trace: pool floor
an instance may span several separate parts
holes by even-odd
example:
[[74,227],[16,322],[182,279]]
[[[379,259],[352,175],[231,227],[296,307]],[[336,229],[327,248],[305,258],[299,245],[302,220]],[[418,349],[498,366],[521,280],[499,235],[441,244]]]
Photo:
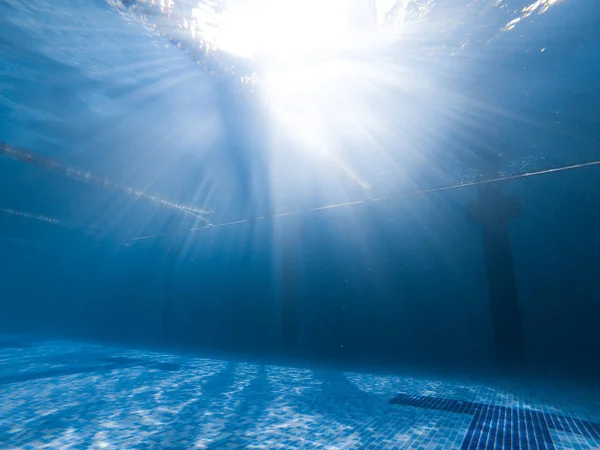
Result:
[[539,380],[483,378],[453,379],[448,377],[409,374],[379,375],[312,368],[298,368],[119,349],[72,342],[46,342],[30,343],[0,339],[0,449],[68,448],[119,449],[190,449],[194,448],[231,449],[244,448],[405,449],[600,449],[600,391],[592,388],[567,388]]

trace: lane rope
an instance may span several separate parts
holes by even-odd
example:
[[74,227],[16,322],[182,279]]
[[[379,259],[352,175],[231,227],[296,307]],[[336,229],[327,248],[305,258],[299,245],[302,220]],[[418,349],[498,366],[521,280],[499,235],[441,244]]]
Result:
[[0,155],[13,160],[25,163],[79,182],[101,187],[124,193],[135,198],[151,202],[159,206],[178,211],[184,214],[192,216],[206,224],[210,223],[205,216],[212,213],[208,210],[179,204],[166,199],[144,193],[133,188],[114,183],[105,178],[98,177],[87,171],[70,166],[61,164],[57,161],[8,144],[4,142],[0,141]]
[[[484,180],[464,183],[441,187],[408,192],[394,195],[335,204],[332,204],[309,209],[292,211],[248,219],[239,220],[217,224],[210,224],[205,226],[193,228],[180,233],[188,233],[250,223],[260,221],[274,220],[279,218],[346,207],[358,205],[393,200],[414,196],[447,191],[476,186],[526,178],[591,167],[596,166],[600,166],[600,160],[588,162],[520,174],[511,175]],[[132,238],[130,242],[145,240],[166,236],[171,236],[178,233],[165,233]]]

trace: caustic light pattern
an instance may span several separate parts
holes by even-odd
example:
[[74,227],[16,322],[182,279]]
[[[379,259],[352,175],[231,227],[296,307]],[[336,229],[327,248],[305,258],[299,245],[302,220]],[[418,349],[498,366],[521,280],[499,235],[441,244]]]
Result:
[[494,448],[509,449],[594,449],[600,447],[600,394],[596,391],[553,386],[538,380],[513,381],[493,379],[464,381],[422,375],[386,376],[206,359],[117,349],[69,342],[27,343],[11,337],[0,341],[0,448],[213,448],[295,448],[350,449],[356,448],[459,449]]

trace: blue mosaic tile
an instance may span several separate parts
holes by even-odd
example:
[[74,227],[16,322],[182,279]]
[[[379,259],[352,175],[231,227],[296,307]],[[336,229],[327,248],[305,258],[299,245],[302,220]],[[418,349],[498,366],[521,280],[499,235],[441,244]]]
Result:
[[555,446],[549,430],[553,429],[583,436],[587,438],[598,439],[600,435],[600,424],[575,418],[549,414],[539,411],[517,408],[509,408],[502,406],[459,401],[428,396],[416,396],[404,394],[399,395],[390,400],[390,404],[408,406],[433,410],[450,412],[458,414],[467,414],[472,416],[470,427],[460,448],[464,450],[471,450],[491,448],[528,449],[555,450]]
[[0,351],[0,448],[23,449],[30,448],[185,449],[269,448],[344,449],[464,449],[498,448],[581,449],[599,448],[600,396],[595,390],[568,392],[532,379],[513,383],[489,378],[478,380],[443,379],[434,375],[380,375],[224,361],[118,349],[70,342],[47,342],[20,346],[6,344]]

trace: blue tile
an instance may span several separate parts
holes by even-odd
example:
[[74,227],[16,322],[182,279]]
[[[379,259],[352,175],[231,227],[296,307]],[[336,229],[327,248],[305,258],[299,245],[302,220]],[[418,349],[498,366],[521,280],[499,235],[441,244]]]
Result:
[[[0,385],[0,448],[37,448],[44,446],[87,448],[106,445],[112,448],[187,448],[203,445],[207,448],[350,448],[499,449],[554,448],[552,430],[582,439],[598,439],[600,432],[592,411],[599,411],[597,399],[589,396],[591,413],[586,417],[575,414],[557,414],[547,402],[530,402],[532,408],[519,407],[525,403],[508,392],[485,385],[423,377],[387,376],[251,364],[238,361],[221,361],[144,352],[125,351],[74,343],[58,343],[26,346],[18,351],[0,346],[0,379],[12,381]],[[553,391],[547,390],[546,397],[561,400]],[[525,384],[523,392],[534,389]]]

